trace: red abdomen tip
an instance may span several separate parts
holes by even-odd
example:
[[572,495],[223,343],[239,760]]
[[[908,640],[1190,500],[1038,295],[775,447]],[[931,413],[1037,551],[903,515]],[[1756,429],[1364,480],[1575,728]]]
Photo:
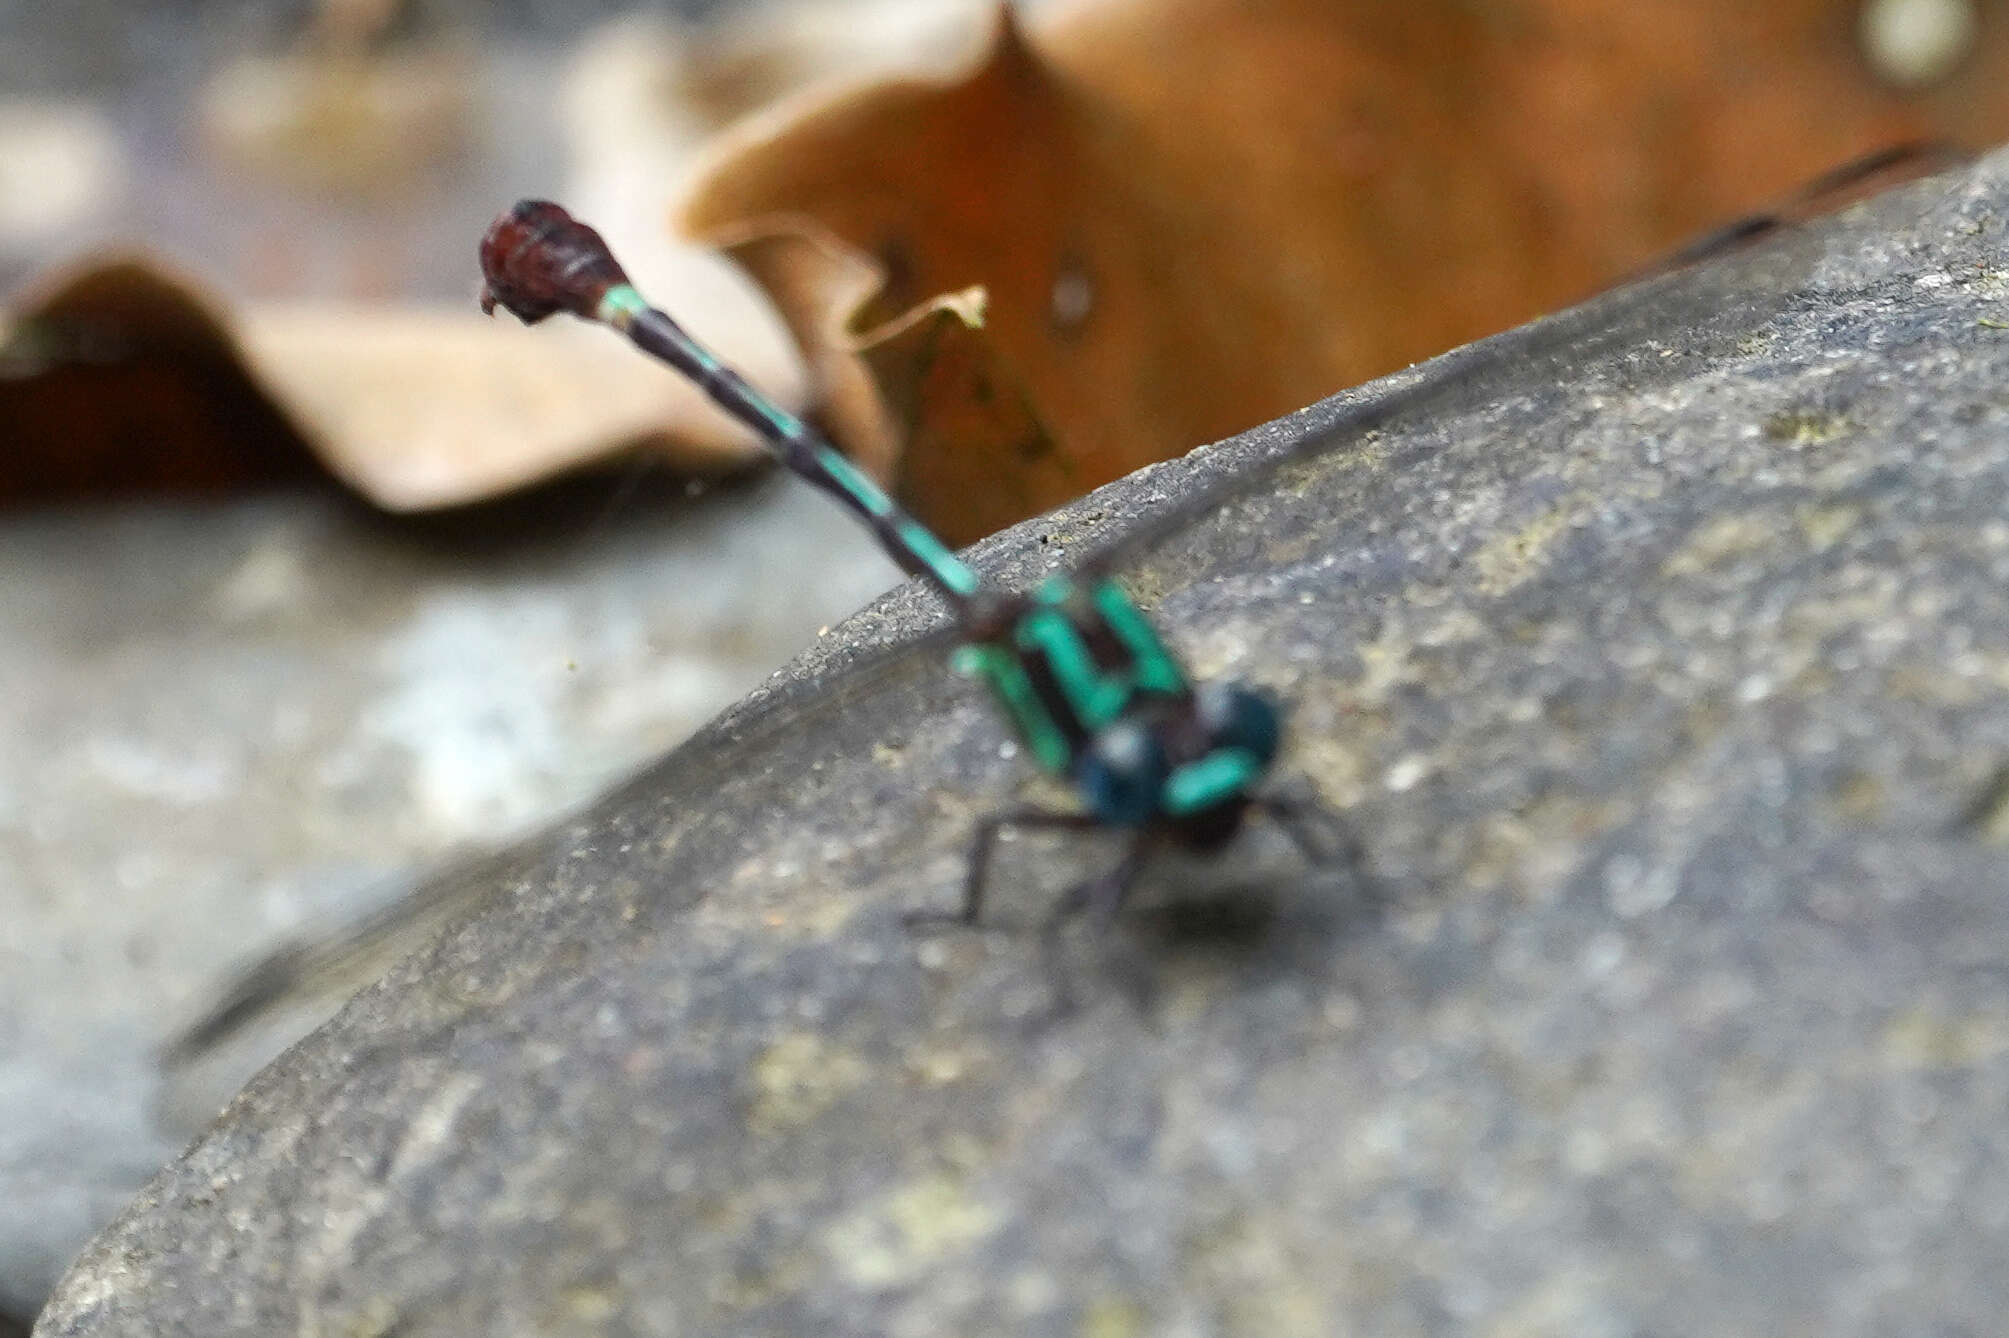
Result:
[[563,207],[548,201],[524,199],[493,221],[480,241],[479,256],[485,284],[480,301],[486,313],[499,304],[528,324],[562,310],[591,319],[606,289],[628,282],[627,277],[595,229],[573,218]]

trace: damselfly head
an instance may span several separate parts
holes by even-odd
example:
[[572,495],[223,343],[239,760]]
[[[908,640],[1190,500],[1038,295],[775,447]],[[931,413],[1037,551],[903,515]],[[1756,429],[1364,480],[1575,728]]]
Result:
[[601,298],[611,288],[628,283],[628,278],[597,231],[572,217],[563,207],[549,201],[522,200],[493,221],[480,242],[479,257],[485,284],[479,299],[483,312],[491,314],[498,303],[528,325],[562,310],[594,320]]
[[1263,693],[1236,683],[1215,681],[1201,684],[1194,691],[1194,713],[1209,742],[1209,751],[1233,748],[1247,753],[1260,769],[1266,770],[1276,756],[1281,734],[1280,712],[1274,702]]
[[1072,773],[1083,802],[1100,821],[1115,826],[1166,825],[1187,845],[1206,849],[1231,837],[1275,757],[1281,733],[1277,708],[1261,693],[1233,683],[1208,683],[1188,694],[1121,717],[1098,729],[1081,750]]
[[1278,750],[1281,731],[1278,709],[1264,694],[1238,684],[1215,682],[1198,685],[1184,701],[1182,710],[1159,726],[1173,759],[1160,788],[1157,818],[1184,847],[1203,852],[1220,848],[1238,832],[1250,807],[1261,802],[1257,795]]

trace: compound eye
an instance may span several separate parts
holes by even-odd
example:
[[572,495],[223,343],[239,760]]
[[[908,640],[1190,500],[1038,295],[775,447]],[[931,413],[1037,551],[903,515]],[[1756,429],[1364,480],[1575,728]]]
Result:
[[1169,770],[1162,748],[1153,733],[1137,721],[1118,720],[1097,733],[1077,764],[1076,780],[1084,801],[1099,819],[1113,825],[1141,826],[1156,815]]
[[1196,713],[1214,748],[1228,747],[1246,750],[1264,767],[1272,761],[1279,745],[1280,725],[1277,709],[1264,695],[1233,683],[1207,683],[1195,690]]

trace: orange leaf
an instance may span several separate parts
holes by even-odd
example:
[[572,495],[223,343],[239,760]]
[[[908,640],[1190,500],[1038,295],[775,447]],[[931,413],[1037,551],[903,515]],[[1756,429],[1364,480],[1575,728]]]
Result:
[[[1107,479],[1596,291],[1683,240],[1843,162],[1895,141],[1937,136],[1983,145],[2009,131],[2009,25],[1983,25],[1965,61],[1929,90],[1879,85],[1858,46],[1859,2],[1707,0],[1680,6],[1533,0],[1506,7],[1437,0],[1401,5],[1303,0],[1111,0],[1066,6],[1030,35],[1001,7],[986,56],[963,75],[886,81],[770,111],[729,139],[683,203],[682,223],[692,234],[801,231],[805,215],[879,273],[879,287],[788,318],[811,337],[811,363],[853,386],[827,416],[840,442],[868,462],[899,458],[900,484],[948,534],[968,538],[996,521],[965,506],[998,496],[973,481],[1011,479],[1032,512]],[[976,284],[990,291],[987,381],[1022,388],[1028,416],[1052,433],[1054,458],[1027,480],[1016,457],[938,461],[937,451],[977,452],[942,426],[964,410],[923,397],[901,425],[886,400],[861,410],[849,331],[882,322],[933,294]]]

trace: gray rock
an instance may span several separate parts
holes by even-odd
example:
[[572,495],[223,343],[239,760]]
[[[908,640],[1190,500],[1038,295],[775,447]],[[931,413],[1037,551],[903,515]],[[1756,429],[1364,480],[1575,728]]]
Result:
[[[1002,852],[995,932],[914,937],[900,913],[952,900],[971,821],[1032,785],[984,703],[919,652],[867,669],[868,644],[936,621],[927,599],[901,591],[649,773],[503,863],[489,899],[274,1065],[81,1257],[40,1322],[44,1335],[389,1334],[1984,1334],[2009,1310],[2009,901],[2001,896],[2009,821],[2009,289],[2001,260],[2007,160],[1880,200],[1845,220],[1454,355],[1467,380],[1365,442],[1332,441],[1148,557],[1134,581],[1199,670],[1266,683],[1295,705],[1290,766],[1345,812],[1365,843],[1377,898],[1300,868],[1272,833],[1158,878],[1110,933],[1066,944],[1077,1008],[1059,1013],[1028,922],[1109,852],[1097,843],[1026,839]],[[986,545],[979,557],[1015,581],[1322,434],[1351,396],[1124,482]]]

